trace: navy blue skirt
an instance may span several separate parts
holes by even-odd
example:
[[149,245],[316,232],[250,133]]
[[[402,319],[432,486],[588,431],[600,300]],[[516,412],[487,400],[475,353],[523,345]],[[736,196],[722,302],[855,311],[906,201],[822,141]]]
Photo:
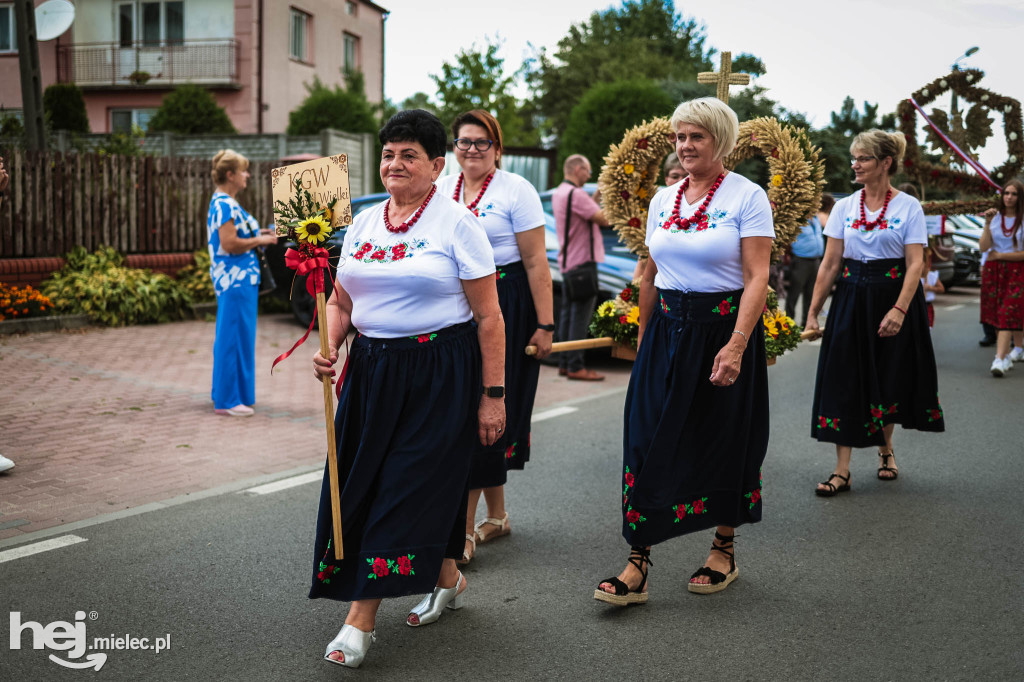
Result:
[[444,559],[462,557],[471,455],[476,448],[481,379],[479,342],[475,325],[466,323],[416,337],[377,340],[359,334],[353,343],[335,421],[338,460],[344,560],[336,562],[331,544],[332,519],[329,482],[326,465],[319,506],[310,597],[352,601],[432,592]]
[[821,441],[854,447],[885,446],[883,426],[900,423],[905,428],[935,432],[944,431],[944,419],[938,396],[936,365],[923,290],[919,284],[909,307],[900,332],[891,337],[879,337],[878,329],[885,315],[896,302],[903,286],[906,269],[905,259],[883,259],[865,262],[846,259],[836,284],[820,350],[812,412],[811,436]]
[[741,371],[735,383],[727,387],[716,387],[709,381],[715,356],[729,342],[735,325],[742,291],[699,293],[659,290],[659,299],[645,332],[632,372],[625,405],[624,458],[622,485],[623,536],[630,545],[653,545],[677,536],[721,525],[734,527],[759,521],[762,513],[760,469],[766,453],[769,433],[769,405],[763,325],[757,324],[742,357]]
[[505,325],[505,386],[506,428],[502,437],[491,447],[481,446],[474,456],[470,478],[470,488],[475,489],[505,485],[508,469],[523,469],[530,456],[532,413],[539,379],[540,363],[534,358],[526,355],[524,350],[537,328],[538,321],[525,268],[521,261],[497,267],[496,277],[499,302]]

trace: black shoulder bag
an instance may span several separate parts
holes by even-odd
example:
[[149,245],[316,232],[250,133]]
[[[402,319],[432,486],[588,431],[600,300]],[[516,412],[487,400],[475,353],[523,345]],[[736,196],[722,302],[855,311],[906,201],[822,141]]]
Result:
[[[563,273],[563,285],[568,299],[572,301],[586,300],[597,296],[599,290],[598,281],[597,264],[594,259],[593,227],[588,225],[588,231],[590,239],[590,261],[583,263],[572,269]],[[562,269],[565,268],[569,238],[572,196],[574,189],[568,194],[563,243],[561,254]]]

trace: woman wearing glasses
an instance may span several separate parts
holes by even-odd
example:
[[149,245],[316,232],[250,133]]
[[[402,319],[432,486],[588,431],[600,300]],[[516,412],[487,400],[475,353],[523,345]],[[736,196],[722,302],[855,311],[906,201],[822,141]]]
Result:
[[928,243],[924,215],[918,200],[894,189],[890,182],[906,149],[904,135],[875,129],[858,134],[851,146],[854,180],[865,188],[836,203],[823,233],[830,238],[819,270],[805,329],[817,331],[819,314],[837,276],[836,288],[828,315],[819,356],[811,426],[811,437],[836,445],[837,463],[832,474],[816,487],[816,495],[828,497],[850,490],[850,460],[852,448],[878,446],[878,479],[892,482],[898,475],[893,449],[894,426],[936,432],[944,431],[943,413],[939,404],[935,360],[928,327],[927,310],[920,282],[924,265],[923,250]]
[[[530,423],[539,375],[539,360],[549,354],[554,330],[552,303],[552,285],[545,247],[543,210],[536,190],[524,178],[500,169],[503,148],[501,126],[489,112],[473,110],[459,115],[452,124],[455,154],[462,171],[438,180],[438,192],[464,205],[478,217],[493,248],[499,301],[505,324],[505,373],[507,425],[500,441],[477,452],[472,463],[463,564],[468,563],[475,553],[476,545],[508,534],[510,530],[503,489],[509,469],[523,469],[530,456]],[[485,520],[474,525],[476,508],[482,492],[487,510]],[[527,345],[537,346],[538,352],[534,358],[526,356],[524,350]]]

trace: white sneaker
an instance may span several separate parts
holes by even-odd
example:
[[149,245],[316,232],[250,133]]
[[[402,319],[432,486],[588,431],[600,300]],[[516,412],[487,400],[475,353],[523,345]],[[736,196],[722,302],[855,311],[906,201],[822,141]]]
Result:
[[1019,362],[1024,361],[1024,347],[1016,346],[1010,353],[1008,357],[1014,362]]
[[15,463],[11,460],[1,455],[0,456],[0,472],[6,471],[14,467]]
[[1003,360],[1003,366],[1005,371],[1008,372],[1014,368],[1014,362],[1009,354]]
[[253,409],[243,404],[241,404],[231,408],[225,409],[215,409],[215,413],[221,415],[225,415],[237,417],[251,417],[254,413]]
[[1003,377],[1006,372],[1006,360],[996,357],[991,366],[990,371],[994,377]]

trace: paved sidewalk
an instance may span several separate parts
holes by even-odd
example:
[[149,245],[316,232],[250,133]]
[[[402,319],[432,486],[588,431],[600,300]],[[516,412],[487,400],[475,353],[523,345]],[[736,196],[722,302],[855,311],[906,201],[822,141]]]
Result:
[[[317,345],[315,333],[300,350],[270,373],[271,361],[301,336],[302,330],[286,315],[260,316],[257,335],[256,415],[246,419],[214,415],[210,394],[214,322],[195,321],[114,329],[103,328],[0,337],[0,453],[16,462],[16,467],[0,475],[0,540],[246,479],[324,462],[326,445],[322,390],[312,377],[309,360]],[[535,412],[558,403],[625,386],[631,364],[616,362],[601,369],[609,378],[599,383],[565,381],[552,368],[543,365]]]

